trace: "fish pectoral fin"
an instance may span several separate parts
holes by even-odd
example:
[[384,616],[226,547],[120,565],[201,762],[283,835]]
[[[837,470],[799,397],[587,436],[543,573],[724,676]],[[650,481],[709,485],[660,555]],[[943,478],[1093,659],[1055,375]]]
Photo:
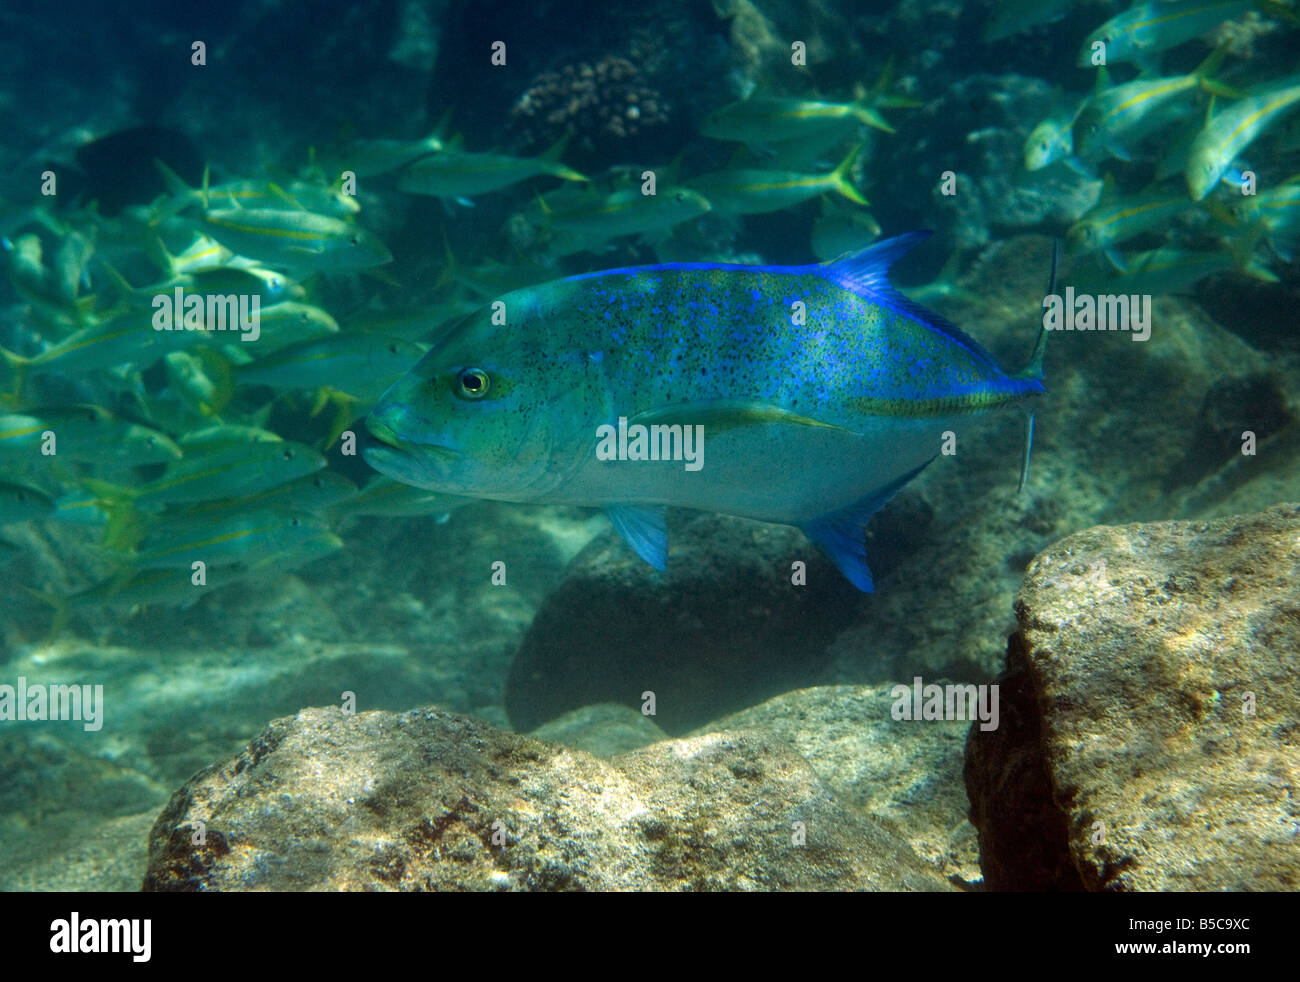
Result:
[[830,429],[848,433],[854,432],[842,426],[799,414],[779,406],[766,403],[737,400],[712,400],[714,401],[675,404],[641,412],[628,419],[628,425],[701,425],[715,432],[748,425],[788,425]]
[[854,586],[864,593],[874,592],[873,578],[867,562],[864,531],[867,521],[903,487],[920,473],[935,458],[931,458],[914,470],[874,491],[866,497],[839,511],[824,515],[800,526],[807,537],[822,549]]
[[666,570],[668,546],[664,509],[660,506],[643,506],[627,504],[610,505],[606,510],[615,530],[638,556],[660,571]]

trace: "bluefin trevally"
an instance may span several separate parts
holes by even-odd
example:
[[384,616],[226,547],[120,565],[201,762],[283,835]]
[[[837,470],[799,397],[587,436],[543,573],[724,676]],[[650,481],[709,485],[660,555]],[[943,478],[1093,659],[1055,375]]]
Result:
[[[873,589],[862,530],[866,520],[939,454],[944,433],[975,413],[1021,404],[1042,392],[1042,331],[1028,367],[1012,375],[961,329],[903,296],[888,282],[887,268],[930,233],[916,230],[817,266],[770,266],[672,263],[588,273],[514,291],[448,330],[419,362],[383,395],[366,422],[378,442],[364,452],[372,467],[400,481],[444,493],[500,500],[604,507],[630,547],[660,570],[668,561],[664,505],[712,511],[800,527],[863,592]],[[659,436],[652,460],[621,451],[636,426]]]

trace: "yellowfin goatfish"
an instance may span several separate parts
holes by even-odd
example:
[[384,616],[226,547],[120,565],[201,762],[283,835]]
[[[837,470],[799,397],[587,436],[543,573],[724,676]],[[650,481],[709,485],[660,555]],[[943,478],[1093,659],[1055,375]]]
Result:
[[1196,207],[1179,188],[1156,188],[1128,197],[1121,196],[1115,190],[1113,182],[1107,181],[1101,200],[1068,230],[1067,241],[1072,253],[1102,252],[1120,270],[1125,264],[1113,247],[1147,230],[1162,226],[1176,216]]
[[1124,273],[1099,276],[1080,276],[1074,285],[1078,292],[1096,295],[1169,295],[1187,292],[1202,278],[1236,268],[1262,281],[1276,281],[1277,277],[1251,261],[1243,262],[1229,250],[1196,251],[1170,247],[1163,247],[1155,250],[1131,254],[1124,259]]
[[[236,254],[258,260],[261,264],[300,274],[353,271],[376,267],[391,262],[392,254],[377,237],[355,224],[333,217],[293,208],[278,209],[229,207],[210,207],[216,199],[209,199],[206,206],[198,199],[199,212],[195,222],[200,230]],[[180,179],[173,174],[168,179],[176,195],[193,195],[193,190],[182,184],[176,188],[174,183]]]
[[148,368],[166,352],[200,343],[207,332],[199,330],[157,331],[154,326],[155,311],[150,308],[137,308],[94,324],[65,338],[34,356],[25,357],[0,348],[0,356],[20,378],[26,373],[85,372],[128,363],[140,371]]
[[1140,0],[1128,9],[1107,21],[1087,36],[1079,52],[1078,65],[1084,67],[1092,66],[1096,44],[1104,45],[1105,63],[1134,62],[1148,69],[1154,69],[1157,55],[1209,31],[1224,22],[1262,4],[1249,0]]
[[312,339],[287,346],[267,357],[237,368],[236,377],[240,384],[264,385],[280,390],[329,387],[365,401],[374,400],[427,349],[427,345],[376,334],[348,334]]
[[1072,111],[1058,108],[1032,130],[1023,148],[1023,157],[1026,170],[1031,172],[1043,169],[1058,160],[1069,159],[1074,153],[1073,127],[1082,105]]
[[44,267],[42,242],[37,235],[29,233],[12,240],[0,238],[0,245],[8,260],[11,281],[19,294],[36,308],[56,317],[62,317],[75,324],[82,324],[90,314],[95,302],[93,297],[78,298],[74,289],[60,276]]
[[250,511],[178,519],[161,523],[146,536],[128,560],[135,568],[190,568],[193,562],[202,561],[212,566],[236,563],[255,563],[329,531],[324,519],[302,512],[281,511],[277,509],[255,509]]
[[613,239],[628,235],[665,236],[672,227],[707,213],[712,207],[703,195],[689,187],[666,188],[653,195],[642,195],[639,189],[625,189],[608,194],[580,192],[540,204],[543,215],[541,237],[550,256],[563,256],[586,250],[595,250]]
[[1261,191],[1254,195],[1241,195],[1230,213],[1234,224],[1243,224],[1249,229],[1256,229],[1269,243],[1275,253],[1287,262],[1293,261],[1295,252],[1300,248],[1300,175],[1296,175],[1281,185]]
[[456,148],[448,148],[411,163],[399,176],[397,187],[404,192],[448,198],[467,198],[501,189],[533,177],[548,176],[571,181],[588,181],[587,177],[560,163],[558,159],[566,141],[562,140],[540,157],[522,158],[499,154],[467,152]]
[[433,491],[499,500],[605,507],[620,534],[641,557],[662,570],[667,560],[666,504],[800,526],[860,590],[872,590],[862,529],[867,519],[940,453],[944,430],[962,428],[974,414],[1025,403],[1042,392],[1043,331],[1028,368],[1012,376],[960,329],[902,296],[887,281],[888,266],[930,233],[913,231],[826,264],[797,267],[678,263],[594,272],[528,288],[502,297],[509,323],[494,325],[491,307],[471,316],[441,338],[417,365],[384,395],[366,421],[377,443],[365,449],[366,460],[384,475]]
[[321,455],[307,446],[284,440],[271,442],[254,442],[218,446],[206,453],[190,454],[168,466],[162,477],[136,488],[122,488],[89,479],[83,482],[87,488],[112,501],[125,500],[147,510],[174,503],[192,503],[254,494],[323,469],[327,463]]
[[232,499],[223,499],[204,503],[187,509],[183,514],[187,517],[197,517],[253,511],[256,507],[284,511],[316,513],[351,499],[358,494],[358,489],[351,481],[330,470],[324,470],[254,494]]
[[42,448],[49,447],[53,452],[53,458],[92,463],[103,461],[110,447],[114,462],[135,466],[162,463],[182,458],[181,450],[167,435],[157,430],[116,416],[107,409],[89,404],[30,409],[23,413],[0,416],[0,454],[19,453],[42,460]]
[[455,509],[474,502],[475,498],[449,495],[405,484],[376,474],[356,495],[334,506],[330,513],[336,517],[356,517],[360,516],[391,517],[443,515]]
[[841,103],[757,95],[723,107],[707,115],[700,126],[701,134],[715,139],[732,140],[757,145],[809,136],[824,130],[843,130],[855,123],[861,123],[891,133],[895,131],[875,108],[866,102]]
[[1074,139],[1078,155],[1084,160],[1097,160],[1107,153],[1126,162],[1132,158],[1130,150],[1156,131],[1192,113],[1195,107],[1190,95],[1198,89],[1235,98],[1243,94],[1221,85],[1208,77],[1222,61],[1224,49],[1220,48],[1194,71],[1185,75],[1155,78],[1142,78],[1100,90],[1082,106],[1074,126]]
[[1274,122],[1300,105],[1300,76],[1291,76],[1235,103],[1214,116],[1196,138],[1191,148],[1184,173],[1190,193],[1195,200],[1202,200],[1227,172],[1238,155]]
[[869,205],[867,199],[854,187],[849,178],[850,170],[860,148],[856,148],[830,173],[817,175],[761,170],[727,170],[704,175],[686,181],[688,186],[704,195],[717,211],[735,214],[756,214],[782,210],[828,192],[834,192],[860,205]]
[[379,139],[355,141],[342,153],[338,165],[339,171],[352,171],[359,178],[381,175],[397,170],[405,165],[443,149],[442,139],[436,132],[420,140]]

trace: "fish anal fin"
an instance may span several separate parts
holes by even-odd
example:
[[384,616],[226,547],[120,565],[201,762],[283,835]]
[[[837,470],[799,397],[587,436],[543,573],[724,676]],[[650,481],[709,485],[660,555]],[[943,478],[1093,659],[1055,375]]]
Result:
[[615,530],[638,556],[660,571],[666,570],[668,546],[667,531],[663,507],[657,506],[645,506],[629,504],[610,505],[606,510]]
[[874,592],[873,578],[867,562],[864,528],[868,520],[888,502],[899,490],[917,476],[935,458],[931,458],[914,470],[872,492],[864,498],[838,511],[822,516],[800,526],[806,536],[823,550],[852,584],[864,593]]

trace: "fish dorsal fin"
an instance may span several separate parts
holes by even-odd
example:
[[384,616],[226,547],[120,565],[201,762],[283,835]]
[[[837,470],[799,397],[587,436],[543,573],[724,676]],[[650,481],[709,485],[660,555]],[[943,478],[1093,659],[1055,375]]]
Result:
[[267,187],[272,197],[296,210],[307,211],[307,209],[295,198],[276,183],[270,182]]
[[557,163],[561,161],[562,156],[573,135],[567,131],[553,143],[538,155],[538,160],[545,161],[549,163]]
[[616,531],[637,555],[659,571],[666,570],[668,546],[664,509],[659,506],[645,506],[630,504],[616,504],[608,507],[606,511]]
[[917,230],[878,242],[856,253],[849,253],[819,267],[821,276],[868,300],[884,305],[948,337],[994,371],[1003,373],[995,359],[981,345],[955,325],[897,291],[888,279],[888,270],[900,257],[933,234],[928,230]]

